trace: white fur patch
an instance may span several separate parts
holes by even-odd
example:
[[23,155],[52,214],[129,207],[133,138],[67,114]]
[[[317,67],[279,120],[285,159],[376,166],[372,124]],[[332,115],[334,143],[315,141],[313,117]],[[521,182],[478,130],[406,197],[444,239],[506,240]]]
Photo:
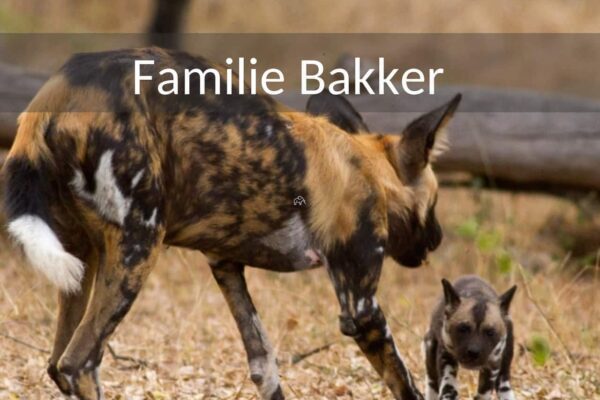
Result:
[[360,298],[357,303],[357,305],[356,310],[357,314],[361,314],[364,312],[365,308],[365,298]]
[[504,392],[500,392],[498,398],[499,396],[499,400],[516,400],[516,398],[513,391],[511,390]]
[[345,293],[342,292],[338,295],[341,305],[346,306],[347,304],[347,299]]
[[138,185],[144,174],[144,169],[140,169],[132,179],[131,182],[131,189],[133,189]]
[[273,134],[273,128],[270,124],[266,126],[265,131],[267,137],[271,137]]
[[478,393],[476,397],[474,398],[477,400],[492,400],[492,392],[491,390],[484,393]]
[[433,389],[430,385],[430,381],[428,381],[428,384],[426,392],[426,400],[437,400],[438,398],[438,392]]
[[142,223],[147,227],[152,228],[156,226],[157,210],[157,208],[154,208],[151,217],[147,220],[143,220]]
[[498,395],[499,400],[515,400],[515,396],[513,392],[509,381],[502,381],[499,386]]
[[499,361],[502,357],[504,352],[505,347],[507,338],[505,335],[497,344],[492,351],[489,357],[489,360],[494,363]]
[[85,180],[82,172],[78,170],[75,171],[75,177],[71,183],[73,187],[81,197],[95,204],[99,212],[107,219],[122,225],[130,209],[132,200],[124,196],[119,188],[113,172],[112,164],[113,150],[108,150],[102,154],[95,175],[96,186],[93,194],[85,190]]
[[[446,365],[444,368],[439,390],[440,393],[443,393],[444,387],[449,386],[453,388],[458,391],[456,375],[456,371],[454,367],[450,365]],[[449,396],[445,395],[441,398],[444,399]]]
[[499,375],[500,370],[498,369],[494,369],[491,371],[491,375],[490,377],[491,381],[495,383],[496,382]]
[[262,376],[262,381],[258,388],[262,398],[265,399],[270,399],[279,386],[279,376],[275,353],[270,347],[268,340],[258,316],[255,313],[252,317],[252,321],[260,335],[263,343],[267,351],[267,355],[251,359],[249,362],[251,376],[255,374]]
[[66,252],[58,238],[45,221],[35,215],[24,215],[9,223],[8,230],[11,236],[22,246],[30,264],[37,270],[43,274],[63,292],[70,293],[80,291],[84,270],[84,266],[81,260]]
[[376,310],[379,306],[376,298],[374,297],[376,296],[372,296],[371,299],[371,308],[374,310]]
[[385,338],[388,339],[392,339],[392,334],[391,329],[390,329],[388,324],[386,322],[385,331]]
[[97,390],[98,398],[97,400],[105,400],[105,397],[103,389],[100,382],[99,375],[99,367],[97,367],[93,370],[92,375],[96,385]]

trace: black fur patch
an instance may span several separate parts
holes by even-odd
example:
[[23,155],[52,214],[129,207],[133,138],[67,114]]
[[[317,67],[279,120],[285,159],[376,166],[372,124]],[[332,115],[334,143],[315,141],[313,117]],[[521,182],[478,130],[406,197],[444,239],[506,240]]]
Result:
[[479,327],[485,318],[487,310],[487,302],[483,300],[479,300],[472,308],[473,320],[477,328],[478,327]]
[[[104,111],[119,112],[125,109],[122,100],[125,95],[131,95],[128,93],[124,93],[123,80],[122,78],[130,74],[134,69],[135,61],[139,56],[128,50],[112,50],[112,51],[88,53],[79,53],[72,56],[64,65],[60,70],[68,80],[70,84],[76,87],[92,86],[109,94],[111,110],[77,110],[80,111]],[[58,112],[66,110],[47,110],[50,111]]]
[[51,184],[52,180],[48,165],[35,165],[26,158],[16,157],[8,160],[4,168],[6,179],[4,202],[6,213],[9,220],[13,220],[23,215],[29,214],[38,216],[48,223],[51,222],[49,206],[50,201],[54,192]]
[[368,297],[370,293],[361,293],[361,291],[367,292],[373,288],[361,288],[361,282],[365,276],[371,275],[371,280],[377,281],[380,271],[381,264],[383,260],[383,253],[379,253],[375,250],[380,246],[384,246],[384,240],[376,236],[374,232],[375,227],[371,220],[371,211],[375,200],[372,197],[365,202],[358,217],[358,226],[354,233],[346,243],[339,244],[327,253],[327,259],[332,270],[342,270],[345,277],[347,285],[354,291],[355,298],[364,297]]
[[340,95],[336,95],[326,92],[311,96],[307,102],[306,111],[307,113],[318,116],[325,116],[333,124],[349,133],[370,132],[362,117],[345,97]]

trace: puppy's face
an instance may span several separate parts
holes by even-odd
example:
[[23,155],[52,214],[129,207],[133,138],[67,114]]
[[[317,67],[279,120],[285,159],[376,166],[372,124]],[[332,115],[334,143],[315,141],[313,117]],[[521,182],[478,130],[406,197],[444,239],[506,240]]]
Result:
[[460,297],[449,282],[444,280],[445,309],[442,333],[442,337],[445,348],[453,355],[462,366],[468,369],[478,369],[490,362],[498,362],[503,354],[507,336],[507,329],[506,322],[508,318],[508,309],[516,287],[511,288],[507,292],[495,299],[489,299],[474,297]]

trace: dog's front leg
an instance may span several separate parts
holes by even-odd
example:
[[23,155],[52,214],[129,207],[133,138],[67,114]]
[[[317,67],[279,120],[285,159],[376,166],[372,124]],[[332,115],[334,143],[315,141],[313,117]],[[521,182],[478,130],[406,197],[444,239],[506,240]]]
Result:
[[512,348],[506,351],[500,365],[493,364],[486,368],[480,373],[478,389],[478,394],[475,398],[475,400],[491,400],[493,392],[495,388],[499,400],[516,400],[510,382],[510,361],[512,358]]
[[423,396],[416,387],[412,377],[403,361],[395,344],[384,315],[375,298],[375,294],[381,270],[383,258],[383,247],[376,241],[371,241],[366,238],[353,243],[328,255],[329,273],[341,307],[340,328],[343,334],[353,337],[363,352],[390,389],[396,399],[407,400],[422,400]]
[[496,381],[496,388],[499,400],[515,400],[515,396],[511,386],[510,379],[511,376],[510,371],[514,350],[514,342],[512,321],[507,321],[507,334],[506,343],[504,347],[498,379]]
[[280,385],[275,353],[268,339],[248,291],[244,275],[244,266],[237,263],[222,261],[211,264],[211,269],[231,311],[238,327],[247,353],[251,379],[256,385],[263,400],[283,400],[284,396]]
[[474,400],[492,400],[493,394],[494,389],[496,385],[496,381],[499,373],[499,369],[491,369],[486,367],[481,370],[479,374],[478,391],[477,395],[475,396]]
[[439,385],[439,400],[458,400],[458,384],[457,380],[458,364],[452,355],[451,355],[444,350],[439,351],[439,352],[437,363],[438,367]]

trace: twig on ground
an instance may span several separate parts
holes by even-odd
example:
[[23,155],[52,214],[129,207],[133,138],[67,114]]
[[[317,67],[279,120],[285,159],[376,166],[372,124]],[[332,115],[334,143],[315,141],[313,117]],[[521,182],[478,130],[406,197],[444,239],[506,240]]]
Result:
[[329,349],[335,342],[331,342],[311,350],[307,352],[293,355],[291,363],[294,365],[313,355],[325,350]]
[[563,349],[568,360],[571,365],[575,363],[572,355],[570,351],[563,340],[554,327],[554,326],[541,307],[533,295],[531,291],[526,277],[522,266],[518,263],[517,263],[522,279],[525,290],[526,295],[530,302],[532,303],[547,325],[549,329],[558,341]]
[[37,351],[47,354],[51,353],[50,352],[49,350],[41,348],[14,337],[10,335],[4,333],[0,333],[0,336],[4,337],[14,342],[22,345]]
[[247,378],[245,379],[243,379],[240,385],[239,385],[237,390],[234,396],[233,395],[233,400],[236,400],[240,398],[242,391],[246,383]]
[[124,356],[117,354],[115,350],[113,348],[108,342],[106,346],[114,361],[121,361],[130,362],[135,365],[133,366],[139,368],[145,368],[149,366],[148,362],[142,359],[129,356]]
[[[107,348],[112,357],[117,361],[125,361],[130,362],[140,367],[144,368],[148,366],[148,362],[144,360],[128,356],[124,356],[117,354],[110,344],[107,344]],[[42,353],[47,354],[51,353],[49,350],[35,346],[22,340],[2,332],[0,332],[0,336],[19,344]]]
[[301,398],[301,393],[300,393],[290,384],[288,384],[288,387],[293,394],[294,394],[296,398]]

